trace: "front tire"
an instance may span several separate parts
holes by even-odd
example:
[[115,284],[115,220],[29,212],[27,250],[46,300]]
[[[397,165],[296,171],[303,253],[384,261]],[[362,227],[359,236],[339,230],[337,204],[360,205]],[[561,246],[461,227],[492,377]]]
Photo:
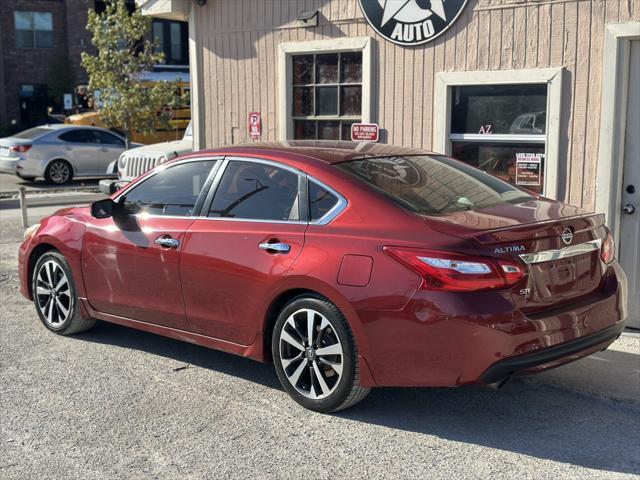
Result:
[[75,285],[70,267],[64,256],[56,251],[51,251],[42,255],[37,261],[32,274],[32,288],[34,303],[39,317],[42,322],[49,330],[62,335],[68,335],[90,330],[94,325],[96,320],[82,318],[79,307]]
[[73,171],[71,165],[65,160],[58,159],[52,161],[47,167],[44,175],[46,182],[51,184],[60,185],[67,183],[73,178]]
[[358,353],[357,346],[350,328],[343,315],[337,307],[323,298],[315,295],[303,295],[295,298],[284,307],[277,319],[272,337],[272,353],[277,376],[285,391],[298,403],[308,409],[324,413],[333,412],[351,407],[366,397],[371,389],[360,387]]

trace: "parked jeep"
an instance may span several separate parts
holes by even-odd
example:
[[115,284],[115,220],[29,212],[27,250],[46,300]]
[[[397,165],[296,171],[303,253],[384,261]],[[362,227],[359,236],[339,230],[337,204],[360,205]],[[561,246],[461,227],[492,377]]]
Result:
[[193,151],[193,145],[192,124],[189,123],[182,140],[165,142],[133,148],[122,153],[113,168],[117,169],[118,180],[104,180],[100,182],[100,190],[104,193],[109,195],[144,173],[158,165],[168,161],[179,155]]

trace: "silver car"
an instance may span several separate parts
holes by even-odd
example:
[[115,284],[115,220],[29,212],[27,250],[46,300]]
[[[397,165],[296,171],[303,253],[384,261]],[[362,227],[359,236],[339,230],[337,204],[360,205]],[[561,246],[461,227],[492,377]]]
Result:
[[120,136],[108,130],[96,127],[54,124],[35,127],[10,137],[0,139],[0,172],[15,174],[24,179],[32,180],[43,177],[48,183],[61,184],[68,182],[73,178],[84,177],[113,176],[116,172],[108,171],[109,164],[118,158],[125,149],[125,140]]

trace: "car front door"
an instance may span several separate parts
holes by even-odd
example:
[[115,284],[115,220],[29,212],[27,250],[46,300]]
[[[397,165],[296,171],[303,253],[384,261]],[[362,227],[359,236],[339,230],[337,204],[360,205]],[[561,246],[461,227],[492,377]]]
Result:
[[88,301],[94,309],[104,313],[184,330],[188,330],[179,272],[179,262],[185,239],[185,232],[194,220],[194,214],[204,200],[205,187],[211,180],[210,173],[217,163],[215,159],[185,161],[157,170],[120,195],[116,200],[121,211],[111,218],[90,220],[83,240],[82,266]]
[[280,164],[266,161],[230,158],[226,160],[217,174],[200,218],[192,223],[186,233],[180,268],[188,321],[194,332],[243,345],[249,345],[254,341],[259,323],[264,318],[265,304],[290,269],[303,248],[307,213],[300,200],[304,178],[300,173]]
[[107,169],[110,163],[118,159],[120,155],[125,149],[125,143],[123,139],[109,132],[98,130],[94,130],[94,134],[97,138],[99,145],[97,172],[100,175],[107,173]]

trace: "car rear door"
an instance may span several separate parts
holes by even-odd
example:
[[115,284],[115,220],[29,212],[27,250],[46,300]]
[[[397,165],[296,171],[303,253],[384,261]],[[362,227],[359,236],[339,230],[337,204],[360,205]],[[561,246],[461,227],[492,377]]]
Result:
[[289,167],[275,162],[253,159],[227,158],[217,175],[203,208],[202,216],[194,221],[186,232],[180,267],[187,317],[191,328],[197,333],[244,345],[252,344],[272,295],[303,249],[307,213],[304,175]]
[[57,138],[62,142],[61,147],[63,155],[71,161],[74,171],[74,175],[92,175],[96,173],[98,162],[98,150],[99,146],[95,137],[91,129],[79,128],[75,128],[62,132]]
[[93,308],[104,313],[188,331],[179,272],[180,257],[184,246],[186,230],[194,220],[194,213],[204,201],[206,185],[212,180],[211,174],[217,163],[216,159],[179,162],[153,172],[118,197],[118,201],[126,211],[112,218],[93,219],[88,223],[83,242],[82,265],[88,300]]
[[125,143],[123,139],[109,132],[98,130],[94,130],[93,133],[97,139],[99,145],[97,168],[97,173],[101,175],[105,174],[110,163],[118,159],[120,155],[125,149]]

